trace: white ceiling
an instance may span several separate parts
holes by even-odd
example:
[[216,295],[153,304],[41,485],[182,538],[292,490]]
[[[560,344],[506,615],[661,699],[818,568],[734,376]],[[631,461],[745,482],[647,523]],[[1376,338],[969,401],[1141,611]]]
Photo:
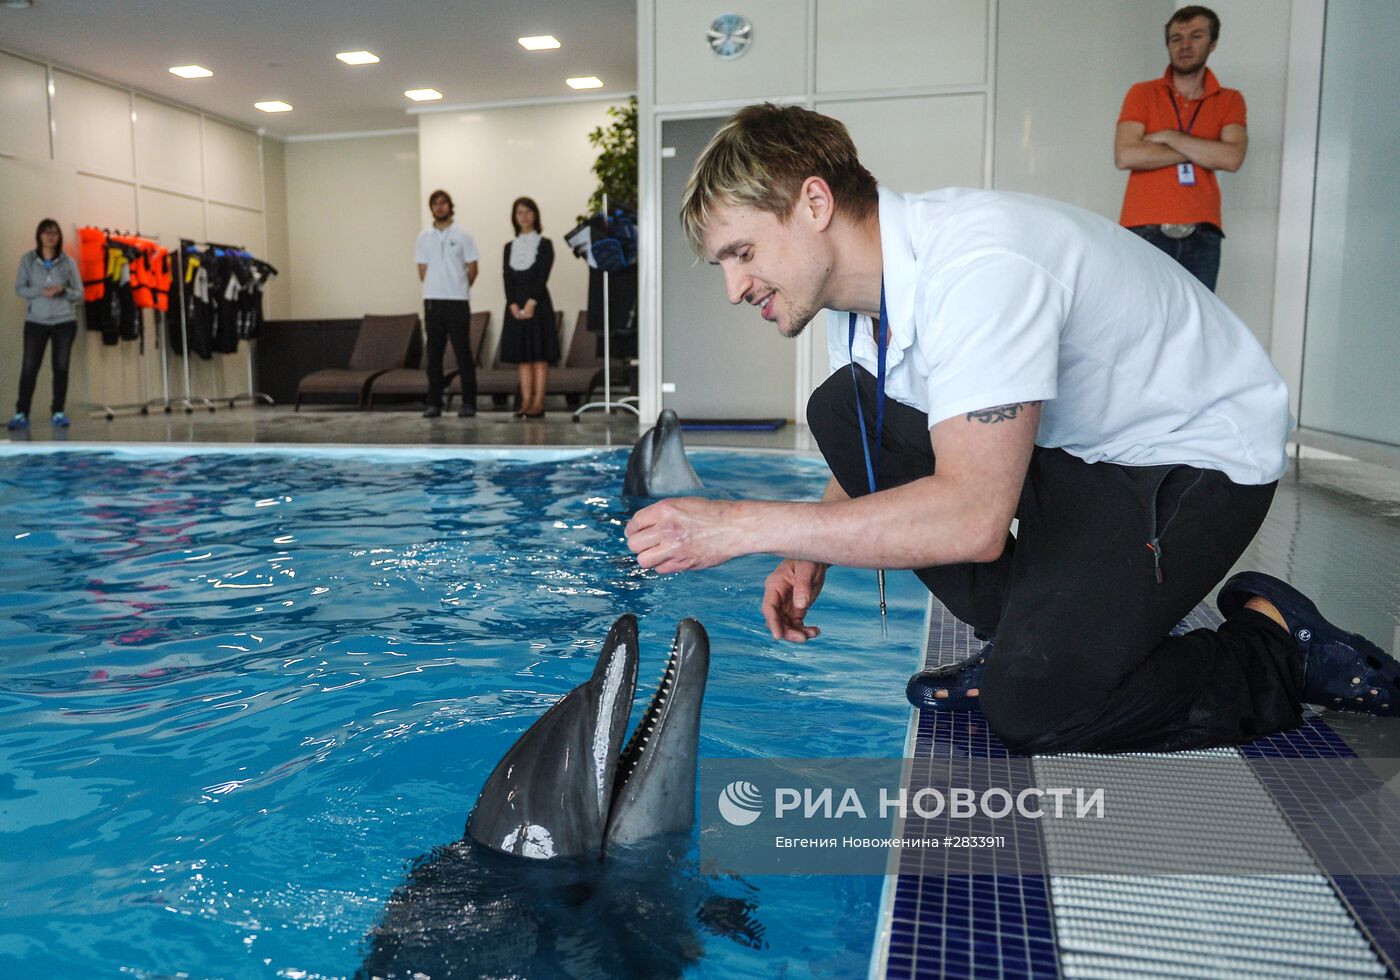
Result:
[[[0,47],[88,73],[287,137],[413,127],[404,90],[431,86],[445,94],[440,106],[539,98],[586,98],[633,91],[636,85],[636,0],[380,0],[38,0],[27,10],[0,9]],[[563,44],[557,51],[527,52],[516,43],[517,37],[553,33]],[[368,49],[381,57],[380,64],[349,68],[334,58],[337,51]],[[214,71],[213,78],[185,80],[169,74],[169,67],[196,63]],[[606,87],[576,94],[564,84],[565,77],[596,74]],[[253,109],[253,102],[275,99],[291,103],[295,111],[273,115]]]

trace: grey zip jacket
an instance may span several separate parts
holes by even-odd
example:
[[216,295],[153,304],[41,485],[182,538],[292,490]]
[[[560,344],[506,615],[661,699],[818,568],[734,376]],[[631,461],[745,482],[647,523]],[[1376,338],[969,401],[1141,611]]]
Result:
[[[79,269],[71,256],[62,252],[47,270],[37,251],[29,250],[20,259],[16,280],[16,293],[27,302],[26,321],[47,325],[52,325],[76,320],[76,304],[83,299],[83,288]],[[54,297],[45,297],[42,292],[48,285],[65,285],[65,291]]]

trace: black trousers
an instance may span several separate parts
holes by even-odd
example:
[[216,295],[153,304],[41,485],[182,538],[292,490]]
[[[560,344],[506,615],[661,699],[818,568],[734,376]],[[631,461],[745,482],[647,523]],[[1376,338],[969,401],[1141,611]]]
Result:
[[426,351],[426,371],[428,383],[428,405],[442,408],[445,383],[443,361],[447,343],[450,338],[458,364],[464,405],[474,405],[477,393],[475,368],[470,349],[470,324],[471,312],[469,300],[425,299]]
[[[1300,724],[1303,663],[1288,632],[1260,613],[1247,609],[1215,630],[1199,629],[1175,638],[1168,634],[1227,573],[1262,524],[1277,485],[1238,485],[1217,471],[1184,466],[1130,467],[1109,463],[1087,463],[1061,450],[1035,448],[1017,509],[1018,531],[997,561],[923,568],[914,572],[955,616],[996,639],[983,679],[980,702],[992,730],[1014,751],[1028,752],[1173,750],[1237,744]],[[828,379],[808,401],[808,423],[838,483],[852,498],[869,492],[849,368]],[[925,413],[887,398],[879,486],[882,490],[930,475],[936,469]],[[874,438],[875,380],[868,372],[857,369],[869,435]]]
[[51,411],[57,413],[64,411],[69,373],[70,356],[76,333],[76,322],[72,321],[51,325],[26,321],[24,325],[22,367],[16,412],[29,414],[37,377],[46,348],[52,338],[53,346],[52,369],[53,374]]

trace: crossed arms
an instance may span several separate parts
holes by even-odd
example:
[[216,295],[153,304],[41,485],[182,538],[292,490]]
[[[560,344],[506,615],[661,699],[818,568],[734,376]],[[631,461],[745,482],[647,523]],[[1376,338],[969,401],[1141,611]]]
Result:
[[1167,129],[1147,134],[1145,124],[1137,121],[1124,121],[1117,124],[1114,149],[1115,167],[1125,170],[1149,170],[1172,166],[1188,161],[1211,170],[1237,171],[1244,161],[1248,143],[1246,126],[1238,124],[1230,124],[1223,127],[1219,141],[1192,136],[1179,130]]

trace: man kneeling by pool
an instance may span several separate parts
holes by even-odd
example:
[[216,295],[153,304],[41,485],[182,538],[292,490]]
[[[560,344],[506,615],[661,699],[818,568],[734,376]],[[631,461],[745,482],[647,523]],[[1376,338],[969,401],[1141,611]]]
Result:
[[1301,724],[1301,703],[1400,715],[1400,665],[1374,645],[1327,622],[1309,600],[1284,582],[1253,571],[1231,577],[1218,595],[1224,625],[1173,637],[1168,633],[1226,574],[1259,529],[1286,465],[1285,441],[1291,427],[1286,386],[1247,327],[1215,296],[1159,250],[1104,218],[1065,204],[1020,194],[955,188],[911,196],[877,187],[841,123],[797,106],[744,108],[724,124],[701,155],[685,193],[680,219],[695,251],[723,270],[729,301],[750,303],[785,336],[796,337],[821,309],[833,310],[828,343],[833,373],[809,399],[807,421],[833,475],[820,503],[670,499],[638,511],[626,531],[640,564],[664,573],[709,567],[751,552],[785,556],[766,583],[762,612],[774,637],[802,643],[820,632],[804,622],[829,565],[913,570],[940,602],[990,643],[964,664],[914,675],[907,692],[915,705],[940,711],[980,705],[993,731],[1013,750],[1025,752],[1172,750],[1236,744]]

